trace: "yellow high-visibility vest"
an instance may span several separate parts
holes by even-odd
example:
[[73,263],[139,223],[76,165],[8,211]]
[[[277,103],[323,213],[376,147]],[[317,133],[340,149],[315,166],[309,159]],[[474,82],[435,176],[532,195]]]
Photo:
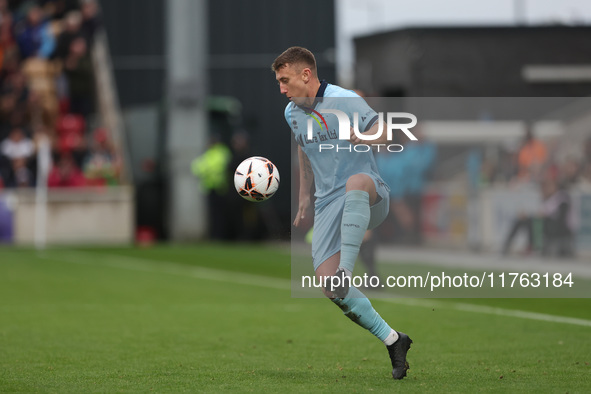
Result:
[[192,173],[200,179],[202,187],[207,191],[215,190],[219,195],[225,193],[228,187],[227,176],[227,167],[231,158],[231,153],[228,147],[221,143],[216,143],[207,149],[203,154],[192,161],[191,166]]

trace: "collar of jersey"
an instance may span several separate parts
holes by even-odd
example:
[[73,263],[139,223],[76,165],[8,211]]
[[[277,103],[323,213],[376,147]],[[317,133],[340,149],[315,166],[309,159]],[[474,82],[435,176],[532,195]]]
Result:
[[327,88],[328,84],[325,80],[321,80],[320,82],[320,86],[318,90],[313,103],[311,107],[297,106],[300,108],[306,113],[308,114],[312,112],[312,109],[315,109],[318,103],[318,102],[322,102],[326,88]]

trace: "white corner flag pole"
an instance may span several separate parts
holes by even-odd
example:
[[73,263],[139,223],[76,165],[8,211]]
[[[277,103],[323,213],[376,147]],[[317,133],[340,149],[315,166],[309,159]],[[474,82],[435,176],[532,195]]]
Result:
[[35,246],[37,250],[45,249],[47,236],[46,232],[47,210],[47,182],[51,164],[50,142],[47,136],[43,135],[39,138],[38,144],[37,163],[37,181],[36,188],[35,211]]

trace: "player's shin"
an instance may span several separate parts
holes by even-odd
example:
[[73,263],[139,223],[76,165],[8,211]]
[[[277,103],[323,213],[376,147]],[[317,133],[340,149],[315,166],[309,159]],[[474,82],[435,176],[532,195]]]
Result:
[[369,194],[361,190],[351,190],[346,193],[341,225],[341,255],[339,268],[343,268],[349,277],[353,271],[355,262],[358,256],[361,244],[370,221],[370,215]]
[[373,307],[368,298],[355,287],[351,287],[345,299],[337,298],[331,299],[343,312],[347,317],[357,324],[366,329],[383,342],[388,345],[392,343],[398,339],[396,333],[382,318]]

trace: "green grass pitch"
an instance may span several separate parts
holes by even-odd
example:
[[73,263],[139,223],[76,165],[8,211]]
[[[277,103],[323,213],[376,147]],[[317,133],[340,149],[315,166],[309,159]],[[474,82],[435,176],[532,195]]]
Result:
[[[373,300],[375,308],[394,328],[406,332],[415,340],[408,357],[411,367],[406,379],[393,382],[386,349],[377,339],[345,318],[339,309],[325,298],[292,299],[289,286],[290,252],[261,246],[199,244],[191,246],[158,246],[146,249],[124,248],[98,248],[52,249],[39,253],[28,249],[0,248],[0,392],[221,392],[480,392],[591,392],[591,301],[584,299]],[[573,318],[574,323],[487,312],[518,310]]]

